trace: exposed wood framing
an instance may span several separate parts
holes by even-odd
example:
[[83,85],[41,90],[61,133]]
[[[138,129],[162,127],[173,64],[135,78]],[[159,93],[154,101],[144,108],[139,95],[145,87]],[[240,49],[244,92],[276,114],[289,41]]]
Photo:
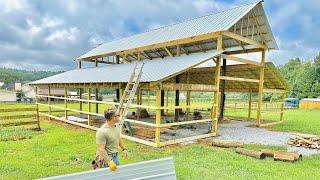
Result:
[[165,51],[167,52],[170,57],[173,57],[173,55],[167,47],[164,47]]
[[252,91],[250,88],[248,95],[248,99],[249,97],[248,102],[248,119],[250,120],[251,119],[251,115],[252,103]]
[[[212,117],[211,134],[215,136],[217,132],[218,120],[218,110],[219,96],[220,78],[220,77],[221,57],[219,55],[216,59],[216,63],[214,79],[215,84],[217,88],[217,91],[214,92],[214,101],[212,111]],[[221,32],[217,39],[217,51],[221,51],[222,50],[222,46],[223,42],[222,41],[222,35]]]
[[226,58],[226,59],[234,61],[243,63],[248,64],[249,64],[257,66],[261,66],[262,65],[258,62],[251,60],[242,58],[229,55],[222,54],[221,56],[222,58]]
[[210,92],[215,91],[217,90],[217,86],[215,85],[196,84],[186,84],[166,83],[162,83],[161,87],[165,90],[170,90],[170,91],[174,90],[189,91],[203,91]]
[[261,64],[264,66],[260,67],[260,78],[259,83],[258,100],[257,117],[257,123],[260,127],[261,121],[261,113],[262,103],[263,89],[264,77],[265,61],[266,51],[264,50],[262,50],[261,57]]
[[220,79],[225,80],[234,81],[249,82],[259,83],[259,80],[255,79],[242,78],[234,77],[224,76],[220,76]]
[[[157,89],[156,92],[156,106],[160,109],[156,110],[156,125],[159,126],[160,126],[161,122],[161,109],[160,111],[161,105],[161,89]],[[160,144],[160,127],[157,127],[155,133],[155,142],[158,147]]]
[[260,43],[253,40],[249,38],[244,37],[240,35],[236,34],[232,32],[225,31],[221,33],[224,35],[232,38],[246,43],[249,44],[256,46],[258,48],[264,49],[268,49],[266,45]]
[[[67,98],[68,96],[68,89],[66,88],[64,88],[64,97]],[[68,108],[67,99],[64,99],[64,107],[67,109]],[[68,112],[66,109],[65,111],[65,118],[66,120],[68,116]]]
[[[89,113],[91,113],[91,101],[90,103],[91,97],[91,88],[88,88],[87,91],[88,97],[87,95],[88,105],[88,109]],[[88,114],[88,124],[90,127],[91,123],[91,115],[92,114]]]
[[[205,40],[212,39],[216,38],[218,36],[219,32],[213,32],[209,33],[201,35],[189,37],[171,41],[155,44],[148,45],[140,47],[118,52],[117,51],[109,53],[99,55],[90,57],[82,58],[82,61],[83,60],[97,58],[105,57],[107,56],[120,55],[129,54],[133,52],[139,52],[147,50],[158,49],[156,48],[161,48],[178,45],[181,44],[185,44],[193,42]],[[81,58],[77,58],[80,59],[81,59]]]

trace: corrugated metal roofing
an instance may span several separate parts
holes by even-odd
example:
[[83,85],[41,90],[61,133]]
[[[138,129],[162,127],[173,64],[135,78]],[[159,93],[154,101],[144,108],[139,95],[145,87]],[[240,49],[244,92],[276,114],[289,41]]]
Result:
[[[254,2],[256,3],[245,4],[231,9],[189,20],[185,21],[179,23],[166,26],[153,30],[138,34],[128,37],[112,41],[101,45],[95,48],[78,58],[79,59],[83,59],[110,53],[122,51],[145,46],[155,44],[162,43],[185,38],[191,37],[214,32],[222,31],[226,31],[236,23],[261,2],[261,1]],[[272,31],[271,33],[272,39],[273,39]]]
[[113,180],[124,179],[131,179],[140,180],[145,179],[168,180],[175,180],[176,176],[174,164],[172,156],[171,158],[166,158],[155,160],[147,161],[131,164],[119,166],[117,170],[113,172],[106,168],[105,169],[101,169],[84,172],[67,175],[57,176],[53,177],[45,178],[46,180],[57,179],[55,180],[62,179],[66,180],[77,179],[89,180],[98,179],[104,180],[107,179]]
[[[31,85],[42,84],[48,84],[71,83],[116,83],[127,82],[133,70],[135,63],[130,63],[126,64],[119,64],[104,66],[93,68],[76,69],[59,74],[49,77],[30,83]],[[147,82],[158,81],[175,74],[180,72],[191,67],[194,67],[207,61],[221,54],[223,51],[209,51],[206,53],[202,53],[194,54],[191,56],[185,55],[173,57],[163,58],[165,59],[160,58],[152,60],[148,60],[140,61],[139,63],[145,62],[143,73],[141,78],[141,82]]]

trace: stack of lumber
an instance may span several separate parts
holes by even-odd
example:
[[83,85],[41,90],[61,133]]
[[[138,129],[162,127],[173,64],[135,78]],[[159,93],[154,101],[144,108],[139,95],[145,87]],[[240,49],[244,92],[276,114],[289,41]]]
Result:
[[305,134],[299,133],[295,133],[295,137],[289,139],[287,143],[290,145],[300,147],[302,147],[314,149],[320,149],[320,137],[316,135]]

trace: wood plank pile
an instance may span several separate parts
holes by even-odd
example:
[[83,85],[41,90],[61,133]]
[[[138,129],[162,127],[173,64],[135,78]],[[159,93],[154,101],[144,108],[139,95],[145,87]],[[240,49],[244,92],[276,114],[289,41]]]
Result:
[[320,149],[320,137],[316,135],[305,134],[299,133],[295,133],[295,137],[289,139],[287,143],[290,145],[300,147],[302,147],[314,149]]

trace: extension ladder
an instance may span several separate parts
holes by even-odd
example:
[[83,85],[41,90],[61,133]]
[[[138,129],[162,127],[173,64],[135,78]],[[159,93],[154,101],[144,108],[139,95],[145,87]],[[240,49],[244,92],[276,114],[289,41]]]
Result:
[[129,123],[125,121],[127,115],[131,104],[133,100],[140,82],[141,76],[143,72],[142,71],[144,64],[145,63],[141,63],[141,64],[136,63],[132,73],[128,81],[125,89],[121,98],[117,111],[120,114],[119,121],[118,125],[121,127],[124,126],[124,130],[129,133],[133,135],[133,131]]

